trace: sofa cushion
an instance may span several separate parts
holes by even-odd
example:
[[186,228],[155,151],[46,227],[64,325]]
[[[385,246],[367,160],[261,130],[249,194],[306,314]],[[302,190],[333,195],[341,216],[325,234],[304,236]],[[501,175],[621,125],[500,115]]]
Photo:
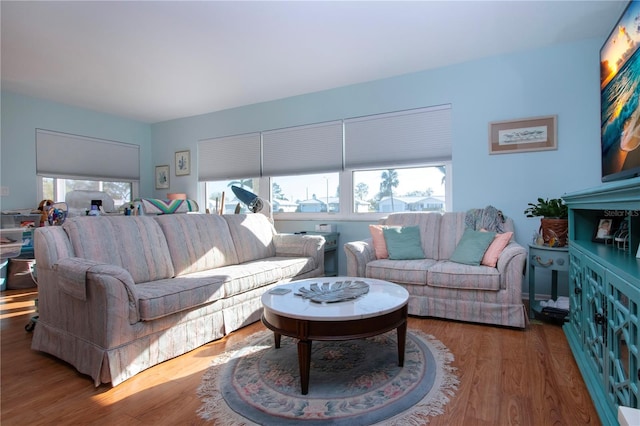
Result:
[[439,213],[433,212],[426,213],[422,212],[405,212],[401,213],[393,213],[380,223],[389,226],[417,226],[420,228],[421,244],[425,259],[438,259],[440,225],[443,215]]
[[439,232],[439,245],[437,248],[437,256],[432,257],[438,260],[448,260],[452,255],[466,228],[465,221],[465,213],[457,212],[445,212],[442,216]]
[[462,236],[449,260],[459,263],[479,266],[484,255],[495,236],[494,232],[475,231],[467,228]]
[[312,259],[302,258],[274,257],[248,262],[238,265],[229,266],[217,269],[216,272],[227,274],[228,278],[224,284],[226,297],[234,296],[241,293],[262,287],[269,284],[275,283],[283,279],[291,278],[297,275],[297,271],[306,271],[314,269],[309,263],[313,264]]
[[504,233],[500,233],[496,234],[492,242],[482,258],[481,264],[485,266],[496,267],[499,256],[510,241],[513,235],[513,232],[508,232]]
[[318,267],[318,266],[312,257],[273,257],[271,258],[263,259],[263,261],[272,263],[274,267],[279,268],[281,273],[280,280],[296,277],[298,275],[304,274],[312,271]]
[[275,229],[266,216],[259,214],[248,214],[226,215],[221,216],[228,222],[229,229],[235,245],[239,264],[254,260],[275,256],[276,251],[273,239],[274,234],[276,233]]
[[176,276],[202,271],[229,265],[237,264],[238,260],[234,243],[227,222],[220,215],[204,214],[179,214],[155,216],[154,218],[160,226],[165,235]]
[[224,282],[226,277],[210,273],[199,272],[185,276],[137,284],[136,287],[139,303],[140,320],[149,321],[172,314],[196,308],[223,298],[224,294]]
[[384,226],[380,225],[369,225],[369,228],[372,239],[374,249],[377,259],[385,259],[389,257],[386,243],[383,232]]
[[459,289],[499,291],[500,287],[500,274],[497,269],[485,266],[477,266],[469,265],[448,261],[441,261],[429,268],[427,279],[428,285],[435,287],[442,287]]
[[176,278],[138,284],[136,288],[139,301],[140,316],[142,320],[148,321],[217,301],[226,298],[257,289],[314,269],[313,260],[309,258],[279,257],[259,260],[238,265],[230,265],[208,270],[204,270],[182,275]]
[[431,259],[409,260],[399,260],[381,259],[368,262],[366,266],[365,276],[368,278],[380,279],[397,283],[405,284],[426,285],[427,281],[427,270],[437,262]]
[[102,263],[117,265],[128,271],[136,284],[169,278],[175,275],[166,239],[158,224],[151,217],[137,216],[82,216],[70,218],[62,226],[68,235],[76,256]]
[[425,259],[425,256],[421,246],[420,230],[418,226],[407,226],[405,227],[383,227],[383,233],[389,255],[389,259],[398,260]]

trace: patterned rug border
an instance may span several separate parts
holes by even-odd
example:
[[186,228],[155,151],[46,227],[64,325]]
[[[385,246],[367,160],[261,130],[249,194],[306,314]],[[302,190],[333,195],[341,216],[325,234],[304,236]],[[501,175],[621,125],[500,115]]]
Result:
[[[376,425],[401,426],[419,426],[429,422],[428,417],[442,414],[445,406],[455,394],[459,384],[459,380],[456,374],[457,368],[450,365],[454,360],[454,356],[445,345],[433,336],[416,329],[411,329],[407,331],[423,341],[429,348],[438,366],[435,379],[432,388],[419,402],[409,409],[379,423]],[[226,364],[240,353],[247,355],[264,349],[271,345],[256,345],[272,332],[268,330],[262,330],[249,336],[244,340],[236,344],[222,354],[216,356],[203,376],[201,384],[197,391],[197,396],[204,402],[197,412],[202,419],[211,421],[223,420],[225,426],[250,426],[259,425],[237,413],[228,406],[220,390],[219,379]]]

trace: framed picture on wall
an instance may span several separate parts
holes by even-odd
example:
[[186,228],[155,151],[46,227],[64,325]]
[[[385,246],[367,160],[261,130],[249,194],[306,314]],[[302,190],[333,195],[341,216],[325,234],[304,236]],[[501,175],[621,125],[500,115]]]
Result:
[[553,150],[557,149],[557,116],[546,116],[523,119],[493,122],[489,124],[489,154],[500,154],[533,151]]
[[190,168],[191,164],[190,159],[190,153],[189,149],[184,151],[179,151],[175,153],[175,172],[176,176],[190,175]]
[[155,167],[155,189],[169,189],[170,185],[169,177],[170,173],[170,165],[161,165]]

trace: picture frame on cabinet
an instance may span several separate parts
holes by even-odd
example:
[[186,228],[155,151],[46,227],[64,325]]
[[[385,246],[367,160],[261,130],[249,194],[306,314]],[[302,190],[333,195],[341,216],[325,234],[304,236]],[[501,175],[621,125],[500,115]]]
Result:
[[155,167],[155,189],[169,189],[170,185],[170,165],[160,165]]
[[592,239],[593,242],[608,244],[612,244],[613,242],[615,232],[618,230],[619,225],[619,221],[614,217],[601,217],[597,220]]
[[489,154],[497,154],[514,153],[534,151],[557,150],[557,115],[512,120],[498,121],[489,123]]
[[190,150],[185,150],[183,151],[179,151],[175,153],[175,172],[176,176],[184,176],[190,174],[190,168],[191,164],[190,157]]

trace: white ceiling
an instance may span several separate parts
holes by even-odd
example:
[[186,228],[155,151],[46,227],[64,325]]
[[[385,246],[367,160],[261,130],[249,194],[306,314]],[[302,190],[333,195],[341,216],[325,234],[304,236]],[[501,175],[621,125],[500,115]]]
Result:
[[1,24],[1,89],[151,123],[200,114],[424,70],[491,56],[594,37],[605,39],[626,5],[626,1],[324,1],[319,2],[179,1],[72,1],[18,2],[2,0],[0,4]]

